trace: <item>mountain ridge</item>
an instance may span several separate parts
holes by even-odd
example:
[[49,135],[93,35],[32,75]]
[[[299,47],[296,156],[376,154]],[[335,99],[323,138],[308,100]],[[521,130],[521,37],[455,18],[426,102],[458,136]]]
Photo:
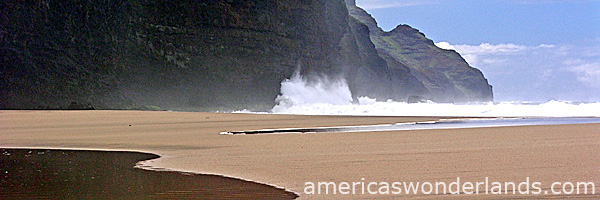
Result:
[[[67,109],[71,108],[200,110],[205,111],[246,109],[260,111],[266,111],[273,107],[282,81],[289,77],[299,68],[308,82],[316,77],[345,78],[354,96],[369,96],[374,98],[406,101],[408,97],[415,95],[436,99],[426,81],[420,80],[414,71],[419,65],[408,65],[393,51],[378,47],[382,42],[373,38],[373,28],[350,15],[353,11],[344,0],[312,0],[300,2],[288,0],[233,0],[183,0],[161,1],[134,0],[118,1],[114,0],[92,1],[71,0],[1,1],[0,51],[2,64],[0,71],[0,109]],[[387,40],[399,39],[392,34]],[[462,100],[460,95],[450,101]],[[479,100],[491,99],[465,98]]]
[[423,33],[413,28],[408,25],[402,24],[387,32],[378,27],[377,23],[373,17],[361,8],[357,7],[353,1],[346,1],[350,15],[369,27],[371,39],[382,56],[396,61],[408,67],[413,75],[426,86],[429,93],[423,95],[438,102],[459,102],[482,101],[493,101],[493,96],[492,87],[478,69],[472,67],[455,51],[442,49],[435,46],[434,42],[426,37]]

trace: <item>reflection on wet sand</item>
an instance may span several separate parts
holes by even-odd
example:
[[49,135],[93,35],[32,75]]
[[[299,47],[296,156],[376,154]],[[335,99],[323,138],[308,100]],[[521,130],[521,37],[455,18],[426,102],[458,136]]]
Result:
[[152,171],[134,168],[135,163],[139,161],[158,158],[159,156],[145,153],[129,152],[103,151],[57,150],[12,149],[0,149],[0,193],[1,199],[36,199],[40,198],[61,199],[88,199],[92,198],[107,199],[166,199],[198,199],[217,198],[221,199],[232,198],[259,199],[294,199],[298,195],[267,185],[214,175],[191,174],[165,171]]

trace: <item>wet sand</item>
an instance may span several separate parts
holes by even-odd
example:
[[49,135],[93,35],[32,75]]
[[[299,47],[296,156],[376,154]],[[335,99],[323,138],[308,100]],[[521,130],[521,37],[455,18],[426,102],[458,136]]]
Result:
[[458,176],[463,181],[480,181],[486,177],[494,181],[522,182],[528,177],[544,184],[541,189],[548,191],[552,182],[559,181],[592,181],[596,183],[596,194],[600,193],[600,124],[559,125],[438,130],[429,130],[346,133],[279,134],[269,135],[220,135],[219,132],[265,129],[384,124],[436,120],[436,117],[362,117],[259,115],[235,114],[125,111],[0,111],[0,147],[53,148],[118,150],[131,150],[156,153],[163,157],[143,164],[152,167],[208,174],[220,174],[273,185],[298,193],[301,198],[409,198],[419,199],[460,198],[487,199],[510,198],[599,198],[600,196],[580,195],[471,195],[467,194],[449,195],[308,195],[304,194],[305,182],[331,181],[335,182],[370,181],[410,181],[453,182]]
[[140,161],[159,158],[159,155],[136,152],[64,150],[34,149],[0,149],[0,199],[7,199],[232,199],[240,197],[247,199],[295,199],[298,195],[270,186],[237,179],[211,175],[194,174],[169,171],[153,171],[134,168],[135,164]]

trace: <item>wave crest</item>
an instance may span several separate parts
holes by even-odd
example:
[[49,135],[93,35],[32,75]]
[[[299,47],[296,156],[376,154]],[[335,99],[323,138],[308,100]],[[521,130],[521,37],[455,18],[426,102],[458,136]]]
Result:
[[270,112],[277,114],[327,115],[357,115],[380,116],[462,116],[485,117],[600,117],[600,103],[580,103],[565,101],[533,102],[498,102],[463,104],[429,103],[418,103],[412,104],[388,100],[382,101],[367,97],[359,97],[357,101],[353,103],[353,98],[347,83],[343,78],[336,80],[330,80],[325,77],[316,78],[312,83],[296,72],[291,78],[281,82],[281,93],[276,100],[276,104]]

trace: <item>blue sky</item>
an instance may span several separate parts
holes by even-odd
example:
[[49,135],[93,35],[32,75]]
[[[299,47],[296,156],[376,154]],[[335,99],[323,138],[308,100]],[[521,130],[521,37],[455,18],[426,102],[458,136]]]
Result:
[[442,48],[453,49],[460,53],[471,65],[481,70],[493,86],[497,101],[541,101],[556,100],[579,101],[600,101],[600,0],[388,0],[357,0],[357,5],[366,9],[377,21],[384,30],[390,30],[399,24],[407,24],[418,29]]
[[526,45],[537,45],[550,42],[555,43],[566,43],[579,38],[595,38],[600,37],[600,1],[578,0],[504,0],[498,1],[490,0],[358,0],[357,4],[365,9],[375,17],[381,27],[385,30],[391,30],[399,24],[408,24],[419,29],[436,42],[447,41],[454,43],[477,45],[481,43],[516,43]]

